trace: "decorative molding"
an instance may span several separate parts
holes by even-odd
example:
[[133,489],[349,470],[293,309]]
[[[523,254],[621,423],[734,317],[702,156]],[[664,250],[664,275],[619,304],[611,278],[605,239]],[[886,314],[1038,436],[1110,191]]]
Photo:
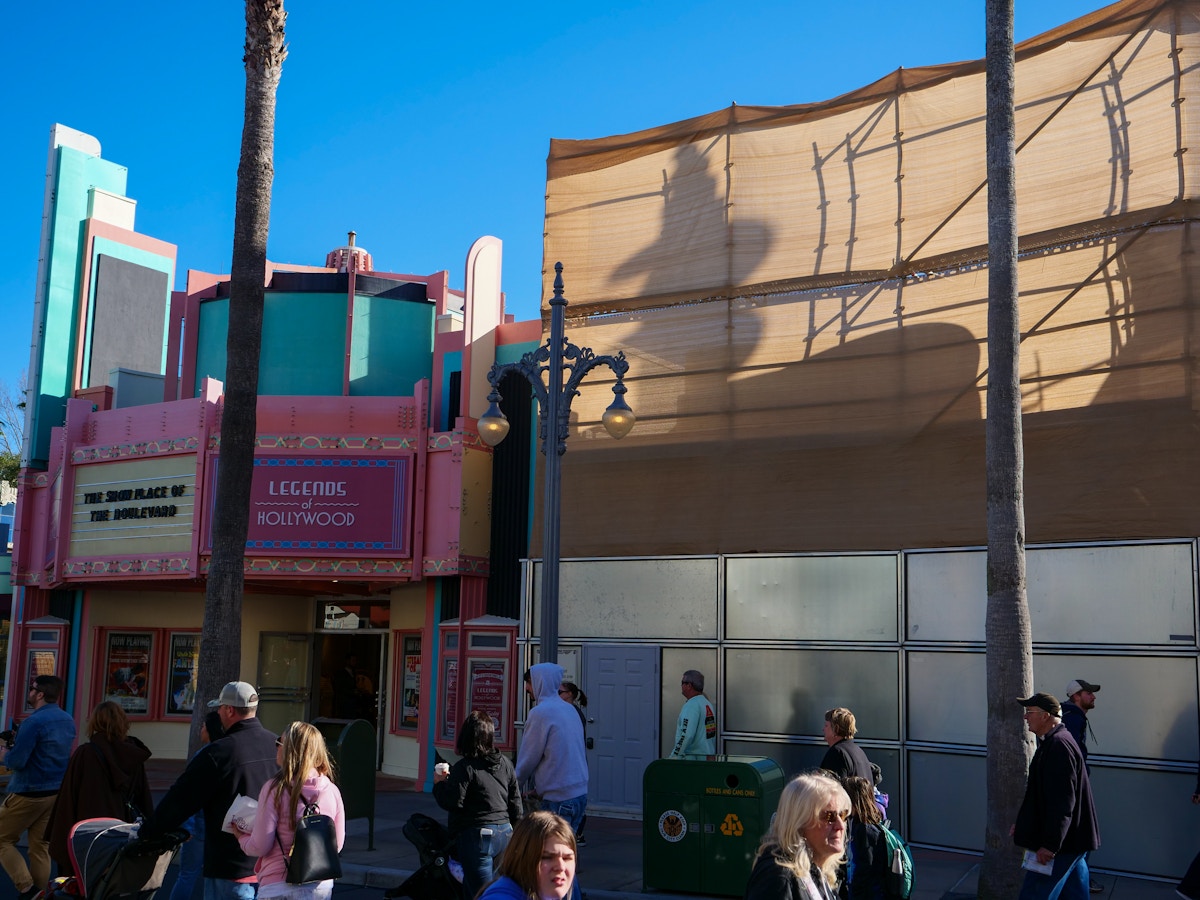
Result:
[[155,558],[134,558],[103,560],[68,560],[62,564],[62,578],[141,575],[156,575],[189,576],[194,574],[189,557],[159,557]]
[[463,447],[485,451],[491,454],[495,449],[485,443],[478,433],[463,431],[465,432],[455,432]]
[[199,450],[200,440],[198,436],[189,436],[94,447],[76,447],[72,450],[71,459],[72,464],[80,464],[106,460],[140,457],[171,453],[179,453]]
[[[413,562],[408,559],[371,559],[365,558],[347,559],[284,557],[248,557],[244,558],[243,570],[245,575],[316,576],[324,575],[342,577],[400,578],[409,579],[413,573]],[[210,556],[201,559],[201,574],[207,574],[211,561]]]
[[423,560],[423,566],[422,571],[425,576],[446,576],[461,575],[486,576],[490,575],[490,560],[486,557],[457,556],[443,559],[427,558]]
[[[395,436],[389,437],[369,436],[271,435],[257,435],[255,443],[256,449],[377,451],[415,450],[415,438]],[[220,451],[220,435],[215,433],[209,437],[208,451]]]

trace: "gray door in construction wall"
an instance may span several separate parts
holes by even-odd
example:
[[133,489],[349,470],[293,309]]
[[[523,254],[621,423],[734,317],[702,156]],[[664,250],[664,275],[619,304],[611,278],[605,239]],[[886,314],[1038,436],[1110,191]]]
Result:
[[642,775],[648,764],[659,756],[659,647],[650,645],[612,645],[588,644],[583,647],[584,689],[588,695],[587,720],[589,780],[588,805],[590,811],[640,814],[642,805]]

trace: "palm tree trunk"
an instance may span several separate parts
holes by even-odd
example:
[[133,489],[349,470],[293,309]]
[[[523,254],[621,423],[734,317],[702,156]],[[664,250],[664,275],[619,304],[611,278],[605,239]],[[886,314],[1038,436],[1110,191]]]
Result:
[[1032,648],[1026,588],[1022,426],[1019,364],[1020,342],[1017,272],[1017,236],[1015,170],[1013,0],[988,0],[986,66],[989,278],[987,412],[986,426],[987,556],[986,665],[987,690],[987,819],[978,897],[992,900],[1016,898],[1022,879],[1018,853],[1008,832],[1021,802],[1032,745],[1015,700],[1032,692]]
[[220,449],[213,523],[213,551],[209,567],[198,673],[197,704],[193,714],[191,750],[198,746],[199,725],[206,711],[203,700],[215,698],[225,681],[254,679],[254,673],[241,671],[241,624],[244,577],[243,569],[256,432],[256,408],[273,167],[273,150],[276,95],[286,51],[283,34],[286,18],[282,0],[247,0],[245,51],[246,84],[243,133],[237,183],[224,402],[220,427]]

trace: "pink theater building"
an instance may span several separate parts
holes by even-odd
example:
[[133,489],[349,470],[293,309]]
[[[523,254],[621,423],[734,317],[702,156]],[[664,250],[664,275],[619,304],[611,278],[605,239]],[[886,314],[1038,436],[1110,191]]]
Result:
[[[486,372],[495,361],[514,359],[541,340],[539,322],[515,323],[503,314],[500,241],[482,237],[468,254],[465,291],[451,290],[447,271],[421,276],[379,272],[352,236],[320,266],[267,265],[257,440],[245,570],[241,677],[260,686],[264,722],[276,730],[293,719],[366,719],[378,728],[378,764],[386,772],[414,777],[427,772],[434,744],[451,745],[460,710],[483,705],[499,719],[506,747],[513,742],[521,558],[528,543],[529,432],[495,453],[514,494],[492,521],[493,451],[479,441],[473,422],[485,406]],[[156,755],[182,758],[194,703],[197,663],[221,437],[229,284],[227,276],[188,271],[185,291],[174,291],[176,248],[136,232],[123,168],[103,159],[96,139],[57,125],[52,132],[30,375],[27,434],[15,530],[13,632],[5,683],[17,686],[35,674],[56,673],[68,680],[67,707],[82,721],[97,701],[117,700]],[[21,691],[7,691],[5,721],[22,718]]]

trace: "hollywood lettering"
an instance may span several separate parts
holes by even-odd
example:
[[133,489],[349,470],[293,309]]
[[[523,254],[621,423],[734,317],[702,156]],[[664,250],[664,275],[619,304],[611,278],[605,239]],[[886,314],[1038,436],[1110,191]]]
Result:
[[325,510],[312,508],[327,505],[314,502],[314,498],[336,498],[348,496],[347,481],[270,480],[267,485],[267,493],[269,497],[296,498],[303,501],[299,510],[260,510],[255,513],[255,524],[268,527],[287,526],[345,527],[353,526],[356,518],[354,513],[346,510]]
[[258,511],[256,518],[256,524],[266,526],[291,526],[300,525],[345,527],[355,524],[355,514],[348,511],[301,510],[299,511]]
[[[409,514],[405,498],[410,469],[410,459],[363,454],[341,454],[331,457],[284,453],[256,453],[250,498],[247,550],[253,553],[268,553],[286,550],[319,551],[336,555],[358,554],[366,549],[379,553],[404,553],[404,517]],[[215,493],[215,477],[208,489]],[[211,547],[211,532],[207,537]]]

